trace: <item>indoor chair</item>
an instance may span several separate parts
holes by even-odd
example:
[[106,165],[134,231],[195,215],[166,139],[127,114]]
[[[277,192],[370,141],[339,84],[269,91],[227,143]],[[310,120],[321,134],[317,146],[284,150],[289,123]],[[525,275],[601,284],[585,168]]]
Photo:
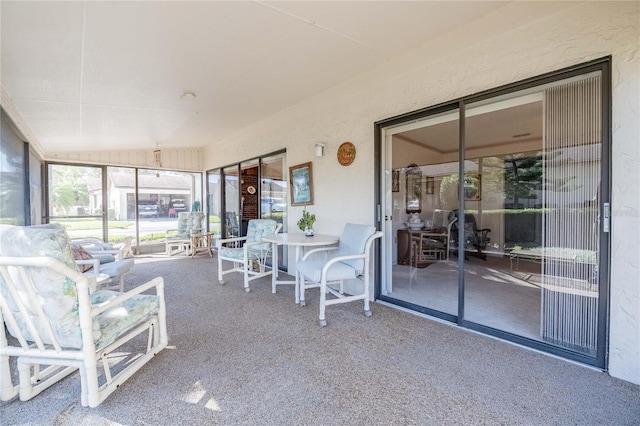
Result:
[[[464,225],[463,229],[464,235],[464,246],[465,250],[469,247],[473,248],[472,254],[483,260],[486,260],[486,255],[484,251],[490,240],[489,234],[492,230],[488,228],[482,229],[478,229],[476,223],[475,216],[470,213],[464,213]],[[459,211],[456,209],[449,214],[450,221],[450,242],[451,246],[457,248],[458,244],[459,228]]]
[[[248,221],[247,234],[245,237],[238,237],[222,239],[218,240],[216,244],[218,251],[218,279],[220,284],[224,284],[223,275],[234,272],[241,272],[244,276],[244,288],[246,292],[250,292],[249,282],[256,279],[272,274],[273,265],[266,265],[266,259],[272,256],[272,243],[262,242],[262,236],[277,234],[282,225],[274,220],[268,219],[253,219]],[[233,263],[233,267],[227,270],[223,270],[223,260],[228,261]]]
[[485,251],[487,246],[490,241],[490,237],[488,236],[491,231],[490,228],[478,229],[476,223],[475,216],[470,213],[465,213],[465,236],[467,243],[471,245],[476,250],[475,255],[484,260],[486,260],[486,256]]
[[[370,276],[369,269],[371,245],[376,239],[382,237],[383,233],[371,226],[347,223],[342,233],[337,247],[326,247],[310,250],[296,266],[300,284],[300,305],[305,307],[305,289],[320,287],[319,323],[322,327],[326,326],[325,311],[327,305],[345,303],[360,300],[364,300],[364,313],[367,317],[371,316],[369,305],[369,294]],[[364,283],[362,292],[354,295],[344,295],[343,280],[360,278]],[[315,253],[331,251],[335,250],[333,256],[328,259],[309,259]],[[331,293],[337,298],[327,300],[327,293]]]
[[179,253],[184,252],[188,255],[191,248],[191,236],[202,232],[203,230],[204,212],[178,212],[178,225],[177,229],[167,230],[165,234],[166,254],[170,256]]
[[[80,373],[82,406],[96,407],[127,379],[167,345],[166,316],[163,279],[158,277],[126,293],[104,290],[91,292],[92,278],[81,273],[76,266],[67,234],[62,227],[27,227],[0,225],[0,318],[3,322],[0,332],[0,400],[7,401],[19,396],[22,401],[29,400],[76,370]],[[147,331],[148,337],[140,336],[147,348],[133,354],[126,350],[128,359],[121,360],[124,350],[118,348]],[[14,386],[9,357],[17,357],[18,384]],[[149,290],[155,290],[155,294],[140,294]],[[99,363],[104,371],[98,374]],[[117,351],[118,357],[109,357]],[[8,339],[7,332],[13,337]]]

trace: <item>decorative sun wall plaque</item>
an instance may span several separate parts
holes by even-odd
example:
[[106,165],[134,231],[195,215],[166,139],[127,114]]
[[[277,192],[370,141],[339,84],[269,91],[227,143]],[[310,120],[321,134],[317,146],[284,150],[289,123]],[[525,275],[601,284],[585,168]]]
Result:
[[337,152],[337,158],[339,163],[344,166],[348,166],[352,164],[355,159],[356,155],[356,149],[354,145],[350,142],[343,142],[340,146]]

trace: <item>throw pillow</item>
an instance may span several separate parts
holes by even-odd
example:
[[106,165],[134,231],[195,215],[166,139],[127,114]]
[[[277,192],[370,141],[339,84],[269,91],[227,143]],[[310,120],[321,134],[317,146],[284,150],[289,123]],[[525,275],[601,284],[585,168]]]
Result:
[[[86,260],[93,259],[93,256],[88,252],[81,246],[77,245],[72,245],[72,249],[75,260]],[[78,266],[81,272],[85,272],[93,268],[93,264],[80,264]]]

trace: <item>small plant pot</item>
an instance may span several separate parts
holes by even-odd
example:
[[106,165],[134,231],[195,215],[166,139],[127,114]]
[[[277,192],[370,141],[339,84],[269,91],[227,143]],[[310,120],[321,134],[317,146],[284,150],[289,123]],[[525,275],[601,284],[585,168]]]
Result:
[[306,228],[304,232],[305,236],[314,236],[314,230],[311,228]]

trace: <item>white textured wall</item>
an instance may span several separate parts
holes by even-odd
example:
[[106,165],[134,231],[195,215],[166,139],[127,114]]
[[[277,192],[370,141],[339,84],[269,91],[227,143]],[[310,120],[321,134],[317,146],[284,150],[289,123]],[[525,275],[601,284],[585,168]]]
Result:
[[[221,145],[206,151],[205,166],[213,168],[286,147],[289,166],[313,160],[315,191],[315,204],[309,209],[318,215],[316,230],[322,233],[336,233],[346,221],[374,224],[374,144],[373,125],[375,121],[608,55],[613,55],[613,220],[611,274],[610,349],[609,371],[612,375],[640,384],[640,229],[639,80],[640,15],[638,2],[571,3],[540,2],[536,3],[514,3],[426,45],[241,131]],[[351,141],[357,146],[357,158],[351,167],[340,166],[335,158],[337,147],[344,141]],[[320,158],[314,157],[313,150],[315,142],[327,143],[327,156]],[[290,208],[289,228],[293,230],[302,208]]]

